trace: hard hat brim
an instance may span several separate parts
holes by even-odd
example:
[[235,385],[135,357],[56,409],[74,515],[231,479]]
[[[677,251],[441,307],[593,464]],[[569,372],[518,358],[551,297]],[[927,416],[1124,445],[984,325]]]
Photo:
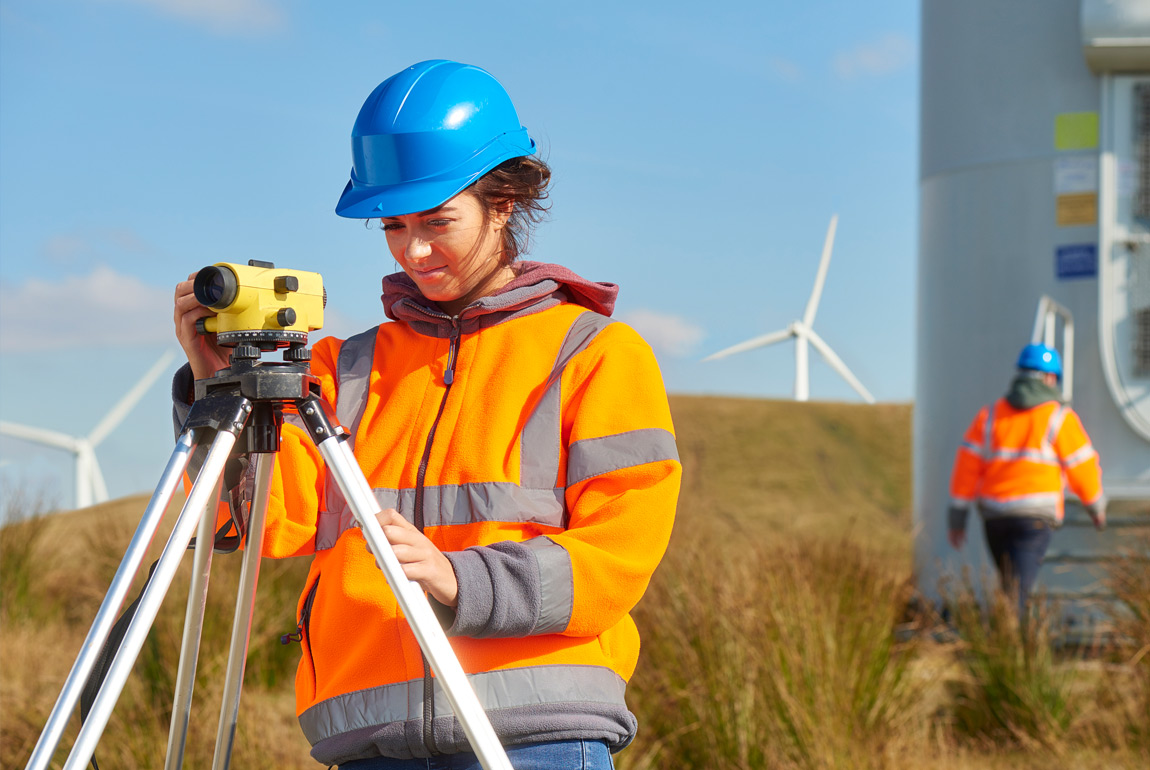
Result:
[[457,171],[420,180],[409,180],[394,184],[372,185],[357,183],[354,171],[337,204],[335,211],[341,217],[363,219],[406,215],[436,208],[461,192],[499,164],[512,158],[530,155],[535,151],[535,144],[524,128],[497,139],[461,166],[475,170],[459,176]]

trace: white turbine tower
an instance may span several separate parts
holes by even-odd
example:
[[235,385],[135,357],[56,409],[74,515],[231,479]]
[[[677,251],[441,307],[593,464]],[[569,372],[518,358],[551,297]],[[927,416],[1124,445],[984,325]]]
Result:
[[784,329],[763,335],[732,346],[706,357],[704,361],[716,360],[738,353],[795,338],[795,365],[794,398],[798,401],[807,401],[809,397],[809,376],[808,343],[813,345],[831,367],[868,403],[874,403],[875,399],[822,338],[812,328],[824,284],[832,250],[837,224],[837,214],[831,217],[813,290],[809,298],[802,318],[791,323]]
[[175,352],[168,349],[148,371],[115,405],[86,437],[74,437],[56,431],[8,422],[0,421],[0,434],[66,450],[75,455],[75,507],[82,508],[108,500],[108,493],[94,450],[123,420],[144,394],[174,360]]

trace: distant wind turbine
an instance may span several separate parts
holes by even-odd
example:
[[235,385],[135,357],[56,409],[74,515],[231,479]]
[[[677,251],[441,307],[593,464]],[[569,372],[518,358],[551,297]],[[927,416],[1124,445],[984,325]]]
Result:
[[56,431],[8,422],[0,421],[0,434],[69,451],[75,456],[75,505],[77,509],[108,501],[109,496],[95,453],[96,448],[123,420],[160,375],[164,373],[175,357],[174,350],[167,350],[148,371],[115,405],[86,437],[74,437]]
[[793,321],[784,329],[766,334],[732,346],[706,357],[704,361],[716,360],[741,352],[771,345],[791,338],[795,339],[795,364],[794,398],[798,401],[807,401],[809,397],[809,376],[808,343],[814,346],[828,364],[868,403],[875,403],[875,399],[822,338],[812,328],[827,273],[837,226],[837,214],[831,217],[813,289],[801,319]]

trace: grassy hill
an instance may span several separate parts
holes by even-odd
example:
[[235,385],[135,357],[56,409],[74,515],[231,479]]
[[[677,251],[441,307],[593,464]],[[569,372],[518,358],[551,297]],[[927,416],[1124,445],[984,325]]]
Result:
[[867,545],[910,558],[911,406],[903,404],[862,405],[838,403],[806,403],[740,398],[672,396],[671,403],[684,475],[677,525],[679,536],[702,527],[726,528],[742,537],[769,538],[780,536],[849,537]]
[[[983,645],[934,644],[928,635],[897,636],[910,592],[910,406],[811,403],[675,395],[671,401],[685,475],[672,546],[635,614],[645,646],[627,697],[640,722],[640,736],[615,761],[621,770],[656,768],[897,768],[923,765],[943,768],[1084,766],[1143,767],[1150,754],[1150,717],[1150,654],[1142,666],[1118,666],[1087,677],[1070,677],[1054,660],[1016,655],[1018,627],[1007,619],[974,617],[968,630],[983,629]],[[7,526],[0,537],[0,767],[23,767],[147,501],[138,497]],[[302,560],[263,561],[233,767],[316,768],[294,718],[293,680],[298,647],[279,645],[279,635],[293,629],[296,598],[309,565]],[[96,755],[106,768],[162,767],[187,586],[182,572],[167,599]],[[239,564],[238,556],[216,556],[185,767],[210,766]],[[1150,578],[1134,569],[1131,590],[1150,594]],[[19,499],[8,498],[6,509],[21,508]]]

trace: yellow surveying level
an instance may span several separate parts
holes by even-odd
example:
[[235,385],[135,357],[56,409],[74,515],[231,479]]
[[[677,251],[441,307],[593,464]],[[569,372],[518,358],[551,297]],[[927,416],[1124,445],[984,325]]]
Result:
[[307,341],[308,332],[322,327],[326,295],[320,273],[275,268],[274,263],[251,260],[247,265],[222,262],[203,268],[196,274],[193,285],[194,295],[201,304],[216,311],[217,316],[200,319],[196,329],[202,334],[215,333],[220,345],[254,344],[264,350]]

